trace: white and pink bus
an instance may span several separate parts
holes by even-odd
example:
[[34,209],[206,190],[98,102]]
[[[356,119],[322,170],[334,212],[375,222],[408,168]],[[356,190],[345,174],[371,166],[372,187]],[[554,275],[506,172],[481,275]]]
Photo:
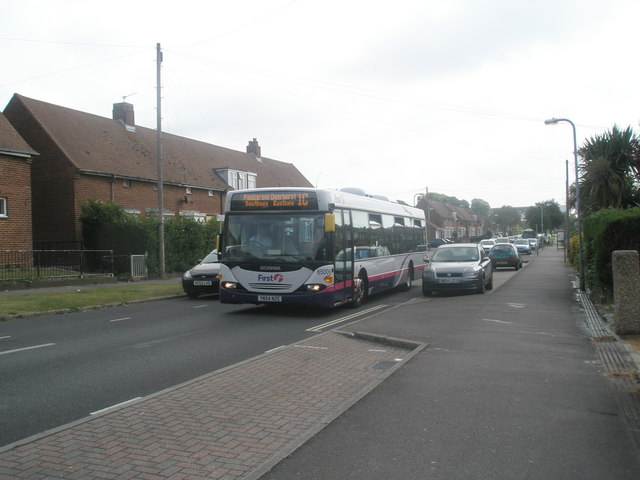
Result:
[[346,304],[357,307],[370,295],[397,287],[408,290],[424,268],[426,222],[423,210],[385,200],[344,191],[303,188],[267,188],[228,192],[221,245],[220,301],[224,303],[291,304],[330,307]]

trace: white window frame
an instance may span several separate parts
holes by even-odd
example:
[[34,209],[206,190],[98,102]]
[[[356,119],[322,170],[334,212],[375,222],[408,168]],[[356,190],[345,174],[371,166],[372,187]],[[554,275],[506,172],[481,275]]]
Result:
[[0,217],[4,218],[8,217],[8,202],[6,197],[0,197]]

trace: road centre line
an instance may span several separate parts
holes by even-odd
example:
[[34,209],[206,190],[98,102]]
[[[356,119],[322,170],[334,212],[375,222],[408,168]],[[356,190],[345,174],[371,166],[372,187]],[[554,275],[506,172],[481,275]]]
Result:
[[97,411],[89,413],[91,414],[89,415],[96,415],[124,405],[128,404],[137,400],[141,398],[142,397],[136,397],[129,400],[113,405]]
[[0,352],[0,355],[15,353],[25,351],[47,347],[57,345],[54,343],[48,343],[46,344],[38,345],[16,349],[4,351]]
[[191,308],[195,308],[194,309],[200,308],[204,308],[208,306],[207,304],[202,304],[200,305],[196,305]]
[[492,322],[504,324],[511,324],[514,322],[498,320],[494,319],[481,319],[484,321],[488,322]]
[[123,318],[119,318],[110,320],[110,322],[118,322],[128,320],[132,318],[130,317],[121,317]]
[[329,322],[309,328],[305,331],[312,332],[319,332],[324,329],[337,324],[345,322],[352,319],[369,313],[382,308],[388,306],[383,304],[382,305],[378,305],[365,310],[360,311],[350,315],[345,316]]
[[1,338],[0,336],[0,340],[11,338],[11,336],[2,336]]

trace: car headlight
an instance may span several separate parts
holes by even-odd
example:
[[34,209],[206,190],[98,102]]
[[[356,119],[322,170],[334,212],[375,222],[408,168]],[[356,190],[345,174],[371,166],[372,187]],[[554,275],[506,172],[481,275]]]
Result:
[[183,279],[191,279],[192,277],[191,273],[189,272],[191,271],[188,271],[183,274]]
[[435,277],[435,273],[433,269],[427,268],[426,267],[423,271],[423,278],[430,279]]
[[465,272],[464,271],[463,277],[467,279],[478,279],[480,276],[480,270],[470,270]]

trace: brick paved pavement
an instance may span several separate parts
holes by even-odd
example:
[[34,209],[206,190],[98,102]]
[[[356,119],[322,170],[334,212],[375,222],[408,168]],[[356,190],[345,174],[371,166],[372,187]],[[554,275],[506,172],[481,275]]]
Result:
[[354,338],[334,332],[328,332],[204,376],[176,387],[0,449],[0,479],[172,479],[257,479],[370,391],[426,345],[391,341],[373,342],[366,335]]

